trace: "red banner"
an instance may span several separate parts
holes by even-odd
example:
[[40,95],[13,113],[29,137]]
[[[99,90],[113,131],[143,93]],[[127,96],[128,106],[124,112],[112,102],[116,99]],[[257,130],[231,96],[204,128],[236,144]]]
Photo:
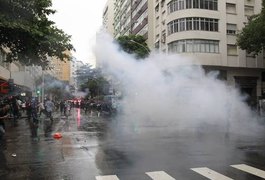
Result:
[[0,94],[8,94],[9,92],[9,86],[8,82],[1,80],[0,81]]

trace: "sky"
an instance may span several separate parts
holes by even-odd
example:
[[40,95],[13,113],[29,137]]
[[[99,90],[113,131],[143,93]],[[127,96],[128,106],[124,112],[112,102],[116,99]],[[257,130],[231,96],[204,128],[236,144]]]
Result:
[[92,52],[92,48],[95,43],[96,32],[98,31],[102,24],[102,20],[103,10],[107,1],[108,0],[98,0],[94,1],[88,0],[53,0],[52,10],[53,9],[57,11],[57,12],[49,18],[54,21],[59,29],[61,29],[67,34],[72,36],[71,42],[76,50],[73,54],[76,59],[95,66],[95,58]]

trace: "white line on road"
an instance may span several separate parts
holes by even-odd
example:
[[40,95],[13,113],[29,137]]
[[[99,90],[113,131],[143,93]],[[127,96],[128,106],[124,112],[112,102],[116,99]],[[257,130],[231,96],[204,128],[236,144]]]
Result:
[[230,165],[233,167],[240,170],[254,175],[262,178],[265,179],[265,171],[259,169],[243,164],[240,164],[236,165]]
[[167,172],[161,171],[155,171],[153,172],[146,172],[146,174],[154,180],[175,180],[175,179],[166,173]]
[[111,175],[107,176],[96,176],[96,180],[119,180],[117,176],[115,175]]
[[206,167],[203,167],[199,168],[192,168],[190,169],[198,173],[199,174],[200,174],[209,179],[214,180],[234,180],[230,178],[221,174]]

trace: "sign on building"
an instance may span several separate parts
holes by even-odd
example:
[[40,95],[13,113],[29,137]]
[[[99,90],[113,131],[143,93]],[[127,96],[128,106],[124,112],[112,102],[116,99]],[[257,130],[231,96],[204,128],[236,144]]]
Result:
[[0,94],[8,94],[9,92],[9,83],[7,81],[0,79]]

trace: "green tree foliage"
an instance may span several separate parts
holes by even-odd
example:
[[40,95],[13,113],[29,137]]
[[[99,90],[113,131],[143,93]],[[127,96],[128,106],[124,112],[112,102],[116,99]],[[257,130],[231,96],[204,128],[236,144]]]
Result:
[[144,37],[139,35],[131,35],[127,36],[121,36],[117,38],[117,41],[121,48],[121,49],[130,54],[135,54],[137,59],[142,59],[148,56],[150,52],[150,50],[147,45],[145,41],[146,41]]
[[98,77],[90,78],[89,77],[87,82],[81,85],[81,89],[82,91],[86,91],[87,88],[89,91],[89,95],[93,98],[95,97],[104,95],[106,93],[106,89],[108,89],[109,84],[107,80],[104,77],[100,76]]
[[237,44],[241,49],[245,50],[249,53],[252,53],[256,55],[261,52],[262,49],[265,49],[265,0],[263,0],[262,3],[262,10],[260,14],[250,17],[248,24],[247,24],[237,36]]
[[66,34],[61,30],[56,27],[54,22],[49,20],[48,16],[55,13],[55,11],[49,8],[52,6],[52,0],[0,0],[0,44],[3,48],[8,49],[7,54],[7,62],[18,61],[25,65],[39,65],[43,67],[47,67],[49,61],[47,57],[55,57],[62,60],[70,60],[70,56],[65,53],[67,51],[74,50],[73,46],[70,43],[70,36]]

